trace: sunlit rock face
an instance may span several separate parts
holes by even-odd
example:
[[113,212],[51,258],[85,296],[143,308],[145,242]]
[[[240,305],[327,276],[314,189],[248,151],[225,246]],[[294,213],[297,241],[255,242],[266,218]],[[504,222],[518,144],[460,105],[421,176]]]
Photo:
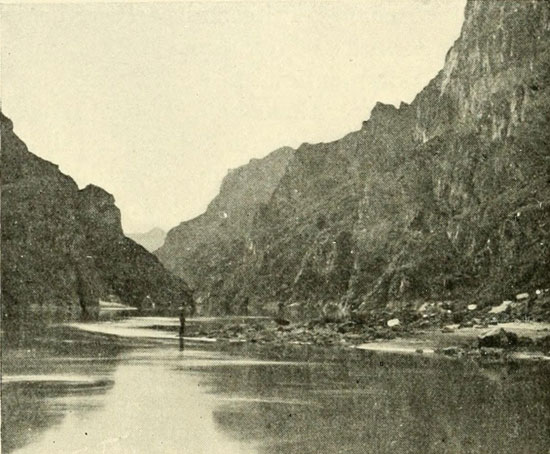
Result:
[[185,283],[165,270],[156,257],[123,235],[120,223],[120,212],[114,203],[114,197],[102,189],[92,185],[80,190],[70,177],[60,172],[57,166],[32,154],[14,132],[12,122],[0,112],[2,154],[1,159],[2,181],[1,215],[2,241],[2,311],[4,326],[10,326],[26,316],[62,319],[97,315],[99,299],[115,299],[136,307],[158,311],[168,311],[183,303],[192,304],[190,293]]
[[[550,145],[549,141],[550,83],[550,4],[546,1],[469,0],[461,35],[449,51],[443,68],[410,105],[392,106],[377,104],[360,129],[335,142],[302,146],[264,182],[251,179],[250,188],[265,188],[266,197],[261,203],[248,205],[242,191],[252,164],[239,169],[242,179],[237,187],[226,183],[205,214],[172,230],[158,255],[167,266],[194,283],[206,310],[237,312],[284,307],[298,308],[304,315],[318,313],[330,303],[356,310],[402,306],[419,299],[494,300],[525,290],[550,286],[550,269]],[[237,219],[219,201],[230,200],[240,208]],[[213,254],[207,245],[204,254],[197,252],[205,245],[216,244]]]
[[524,121],[533,101],[538,98],[539,78],[544,76],[547,58],[548,36],[548,3],[543,1],[495,1],[476,0],[468,2],[461,36],[448,53],[443,70],[419,96],[417,105],[417,137],[425,141],[443,132],[447,126],[454,130],[481,132],[494,140],[512,136]]

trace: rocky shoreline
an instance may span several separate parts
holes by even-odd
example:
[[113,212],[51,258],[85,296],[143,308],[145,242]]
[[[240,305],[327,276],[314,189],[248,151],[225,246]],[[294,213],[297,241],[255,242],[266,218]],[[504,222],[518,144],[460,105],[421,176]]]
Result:
[[[295,321],[281,317],[266,317],[262,318],[244,317],[229,321],[214,323],[205,323],[193,318],[189,319],[186,328],[186,337],[210,338],[223,343],[249,343],[283,345],[289,344],[352,348],[359,348],[367,350],[422,354],[440,354],[452,357],[468,357],[495,360],[524,357],[550,359],[550,295],[544,291],[532,296],[520,294],[514,302],[507,301],[495,306],[478,307],[474,304],[458,304],[449,302],[423,303],[419,307],[392,311],[373,311],[358,317],[337,320],[326,317],[307,321]],[[174,331],[178,330],[178,326],[154,326],[153,328]]]
[[[307,323],[291,323],[282,326],[274,320],[270,322],[249,322],[230,324],[222,327],[210,329],[189,324],[185,336],[215,339],[219,342],[240,343],[312,345],[330,347],[336,346],[400,352],[431,353],[438,353],[450,356],[475,356],[498,357],[514,352],[550,354],[550,323],[525,322],[497,324],[491,327],[482,326],[466,329],[450,325],[440,329],[415,330],[410,327],[391,328],[371,327],[352,322],[340,323],[326,323],[315,321]],[[174,331],[174,327],[164,327]]]

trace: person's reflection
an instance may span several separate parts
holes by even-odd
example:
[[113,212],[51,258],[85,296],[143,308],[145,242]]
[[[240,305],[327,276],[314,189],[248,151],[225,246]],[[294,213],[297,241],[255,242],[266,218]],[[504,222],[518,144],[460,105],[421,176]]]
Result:
[[180,320],[179,337],[179,347],[180,351],[184,351],[184,344],[185,324],[186,320],[185,315],[185,307],[181,305],[180,309],[179,322]]

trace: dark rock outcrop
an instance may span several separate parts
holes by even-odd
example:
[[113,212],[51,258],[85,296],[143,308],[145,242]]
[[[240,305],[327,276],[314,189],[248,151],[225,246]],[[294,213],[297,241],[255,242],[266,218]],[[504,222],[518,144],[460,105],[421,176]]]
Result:
[[502,328],[495,328],[478,337],[478,347],[503,348],[509,348],[518,345],[518,337],[515,333],[507,331]]
[[100,299],[116,299],[144,310],[166,313],[181,304],[192,305],[191,293],[184,281],[168,272],[154,255],[122,234],[119,209],[114,205],[114,197],[102,189],[92,185],[80,190],[71,178],[59,171],[57,166],[32,154],[14,132],[12,122],[0,113],[2,155],[1,160],[2,184],[1,204],[2,276],[2,314],[4,327],[16,326],[21,319],[28,317],[38,318],[68,319],[84,316],[95,317]]
[[[215,200],[203,216],[172,229],[158,255],[164,264],[197,285],[206,307],[222,311],[241,311],[245,308],[292,307],[303,313],[321,313],[326,304],[339,304],[344,309],[361,313],[387,307],[399,308],[415,300],[499,301],[516,293],[550,286],[550,100],[550,2],[539,0],[524,1],[468,0],[461,35],[447,54],[443,69],[411,103],[396,107],[377,104],[362,128],[335,142],[300,146],[278,174],[266,179],[266,201],[249,207],[232,185],[224,184],[216,200],[233,200],[240,207],[239,218],[220,219]],[[199,244],[216,244],[215,253],[198,254]],[[244,180],[251,165],[239,169]],[[205,276],[209,284],[200,283],[197,276]],[[246,229],[239,227],[246,218]]]

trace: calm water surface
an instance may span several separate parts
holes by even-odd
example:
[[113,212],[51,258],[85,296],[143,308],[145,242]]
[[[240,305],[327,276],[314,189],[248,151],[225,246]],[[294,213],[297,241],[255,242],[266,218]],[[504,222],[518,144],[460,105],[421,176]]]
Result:
[[29,453],[340,453],[503,453],[548,454],[550,445],[550,368],[548,364],[527,362],[518,365],[480,366],[473,363],[448,359],[331,349],[238,345],[221,349],[217,345],[188,342],[184,351],[179,351],[177,342],[164,334],[147,340],[135,337],[114,338],[67,328],[55,328],[33,342],[3,350],[2,417],[2,445],[4,452]]

